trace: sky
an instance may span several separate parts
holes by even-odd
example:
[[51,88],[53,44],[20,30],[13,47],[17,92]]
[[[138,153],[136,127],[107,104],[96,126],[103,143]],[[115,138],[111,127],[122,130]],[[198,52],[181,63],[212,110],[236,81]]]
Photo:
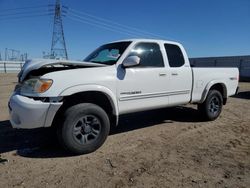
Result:
[[[69,59],[82,60],[93,50],[104,43],[129,38],[153,38],[171,40],[182,43],[190,57],[228,56],[239,55],[250,55],[250,0],[156,0],[152,1],[148,0],[122,0],[124,1],[114,0],[61,0],[61,3],[68,8],[63,19],[63,25],[67,51],[68,51]],[[0,0],[0,52],[3,58],[5,48],[20,50],[22,53],[27,52],[29,58],[38,58],[42,57],[42,51],[50,52],[53,28],[53,15],[37,16],[37,15],[51,12],[51,5],[55,4],[55,0]],[[33,8],[23,8],[25,7],[35,7]]]

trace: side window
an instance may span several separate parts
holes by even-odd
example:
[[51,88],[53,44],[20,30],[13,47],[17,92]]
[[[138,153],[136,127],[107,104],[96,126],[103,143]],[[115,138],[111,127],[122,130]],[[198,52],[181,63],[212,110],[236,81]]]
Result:
[[164,67],[164,64],[162,55],[159,45],[155,43],[139,43],[132,49],[129,55],[130,56],[135,56],[133,55],[140,57],[140,63],[139,67]]
[[184,59],[181,49],[176,45],[170,44],[164,44],[168,59],[169,63],[169,66],[172,67],[179,67],[183,66],[185,62]]

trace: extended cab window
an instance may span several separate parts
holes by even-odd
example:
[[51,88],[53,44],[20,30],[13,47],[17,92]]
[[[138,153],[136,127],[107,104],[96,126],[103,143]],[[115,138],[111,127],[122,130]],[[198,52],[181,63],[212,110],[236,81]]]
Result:
[[169,63],[169,66],[172,67],[180,67],[184,65],[185,63],[183,55],[181,50],[177,45],[169,44],[164,44],[168,59]]
[[132,49],[129,55],[130,56],[138,56],[140,59],[140,63],[139,67],[164,67],[164,64],[162,55],[159,45],[155,43],[139,43]]

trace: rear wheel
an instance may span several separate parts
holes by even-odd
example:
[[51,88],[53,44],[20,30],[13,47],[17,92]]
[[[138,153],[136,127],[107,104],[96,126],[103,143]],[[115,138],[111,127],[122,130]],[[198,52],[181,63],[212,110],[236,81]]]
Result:
[[58,127],[58,136],[59,140],[64,147],[69,151],[75,154],[84,154],[92,152],[99,148],[103,144],[107,137],[109,133],[110,129],[110,124],[108,116],[104,110],[100,107],[94,104],[88,103],[81,103],[83,104],[78,104],[67,109],[64,115],[64,119],[62,123],[62,126]]
[[201,104],[198,105],[198,109],[202,115],[205,119],[211,121],[217,119],[220,114],[222,110],[223,102],[222,94],[219,91],[215,90],[210,90],[208,93],[206,100]]

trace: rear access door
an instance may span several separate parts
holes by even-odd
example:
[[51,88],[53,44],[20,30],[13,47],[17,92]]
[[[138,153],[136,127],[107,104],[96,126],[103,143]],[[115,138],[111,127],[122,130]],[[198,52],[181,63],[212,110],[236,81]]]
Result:
[[192,71],[186,54],[184,48],[176,44],[165,43],[164,45],[166,58],[169,67],[167,68],[168,76],[168,83],[169,101],[169,105],[172,106],[183,104],[185,104],[189,102],[191,98],[192,78]]

